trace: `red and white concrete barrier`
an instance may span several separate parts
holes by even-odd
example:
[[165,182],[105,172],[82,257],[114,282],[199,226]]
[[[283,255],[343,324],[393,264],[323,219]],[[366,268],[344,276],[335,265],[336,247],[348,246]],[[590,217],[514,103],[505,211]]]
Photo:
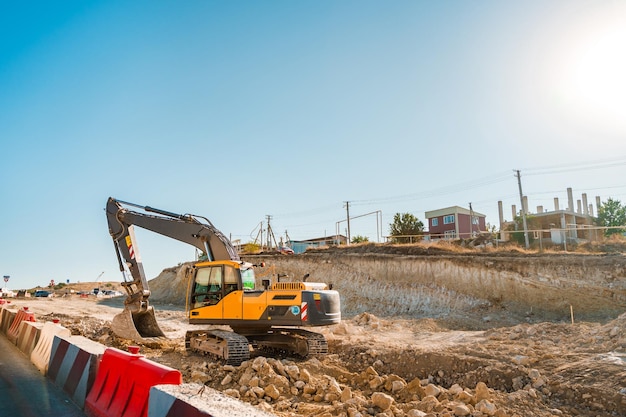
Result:
[[47,377],[71,396],[74,401],[79,407],[84,409],[85,399],[91,388],[95,379],[100,359],[106,348],[104,345],[95,342],[81,336],[71,336],[67,338],[62,338],[56,335],[53,340],[49,364],[48,365]]
[[158,385],[151,388],[150,393],[148,411],[148,417],[177,417],[181,416],[192,417],[275,417],[275,415],[258,409],[249,404],[240,401],[213,389],[199,384],[183,384],[179,385]]

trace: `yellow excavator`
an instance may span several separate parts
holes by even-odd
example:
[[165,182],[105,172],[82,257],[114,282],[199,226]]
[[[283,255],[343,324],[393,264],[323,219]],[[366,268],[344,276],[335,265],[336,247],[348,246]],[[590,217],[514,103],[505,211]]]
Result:
[[[179,214],[110,198],[105,206],[109,230],[124,280],[122,284],[127,293],[123,311],[112,319],[112,330],[117,336],[141,343],[153,342],[165,336],[157,323],[153,308],[149,303],[150,291],[139,253],[134,231],[135,226],[190,244],[202,251],[207,260],[198,262],[187,270],[188,284],[186,302],[189,323],[201,325],[228,325],[233,331],[214,329],[191,330],[186,333],[185,342],[187,350],[215,355],[235,366],[250,358],[250,348],[284,351],[301,357],[327,353],[328,345],[323,335],[301,328],[338,324],[341,320],[339,293],[326,283],[305,282],[271,282],[267,279],[258,285],[254,270],[255,265],[241,260],[237,251],[230,241],[204,217],[190,214]],[[142,212],[130,210],[129,207],[140,208]]]

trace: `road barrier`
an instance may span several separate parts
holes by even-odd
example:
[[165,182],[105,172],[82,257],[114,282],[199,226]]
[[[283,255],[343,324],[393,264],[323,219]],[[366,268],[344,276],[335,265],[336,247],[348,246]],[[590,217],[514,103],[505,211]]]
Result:
[[146,417],[148,413],[148,402],[151,387],[160,384],[182,384],[182,376],[179,371],[148,360],[137,354],[129,353],[113,348],[107,348],[102,358],[97,378],[85,402],[84,410],[87,417]]
[[30,355],[31,362],[36,366],[43,375],[47,374],[52,348],[52,346],[55,336],[62,338],[69,338],[71,334],[70,330],[62,326],[56,322],[45,322],[41,330],[38,342]]
[[0,332],[6,335],[8,330],[11,325],[11,324],[17,313],[15,311],[9,310],[5,305],[2,309],[2,313],[0,317]]
[[19,326],[18,335],[16,343],[17,347],[28,356],[30,357],[32,352],[37,344],[40,337],[42,327],[44,326],[44,323],[38,322],[22,321]]
[[33,313],[28,311],[28,307],[25,306],[18,310],[9,327],[6,334],[8,339],[15,345],[19,334],[19,329],[21,322],[25,321],[34,322],[36,321]]
[[86,397],[93,385],[97,373],[99,360],[105,351],[105,346],[81,336],[73,336],[66,338],[55,336],[53,340],[49,364],[48,366],[47,377],[71,396],[75,403],[83,409]]
[[180,385],[159,385],[151,388],[150,393],[148,417],[177,417],[181,416],[192,417],[275,417],[275,415],[263,411],[213,389],[200,384],[182,384]]
[[17,345],[20,350],[30,355],[31,362],[56,385],[69,394],[75,404],[84,410],[86,417],[268,417],[275,416],[200,384],[183,384],[180,371],[151,361],[138,354],[138,347],[130,353],[105,346],[81,336],[71,336],[69,329],[59,325],[58,321],[41,323],[30,321],[26,310],[10,311],[5,304],[1,309],[0,320],[0,331],[6,334],[14,321],[18,327]]

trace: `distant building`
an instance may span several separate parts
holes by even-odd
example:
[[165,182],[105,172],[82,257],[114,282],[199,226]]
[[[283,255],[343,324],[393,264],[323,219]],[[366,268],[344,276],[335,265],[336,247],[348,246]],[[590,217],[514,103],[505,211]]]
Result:
[[480,213],[463,208],[459,206],[453,206],[451,207],[425,212],[425,216],[428,223],[428,238],[432,240],[445,239],[455,239],[459,238],[463,239],[470,238],[486,231],[485,215]]
[[[583,241],[592,241],[602,239],[603,233],[594,227],[594,215],[593,204],[588,204],[586,192],[582,194],[580,199],[575,201],[572,188],[567,188],[567,207],[561,208],[558,197],[554,197],[554,211],[545,210],[543,206],[537,206],[536,213],[531,213],[528,207],[528,200],[526,196],[523,197],[523,210],[528,217],[527,221],[529,232],[534,239],[540,239],[542,243],[562,244],[567,243],[579,243]],[[513,221],[508,222],[504,221],[502,202],[498,201],[498,206],[500,221],[501,239],[506,241],[510,239],[511,230],[507,230],[516,225]],[[516,206],[512,204],[511,208],[513,218],[521,215],[521,211],[517,210]],[[596,206],[601,206],[600,197],[596,197]]]
[[334,236],[329,236],[305,240],[300,241],[296,241],[290,240],[288,246],[292,248],[295,254],[303,253],[310,247],[330,246],[343,245],[347,244],[347,237],[342,235],[332,235]]

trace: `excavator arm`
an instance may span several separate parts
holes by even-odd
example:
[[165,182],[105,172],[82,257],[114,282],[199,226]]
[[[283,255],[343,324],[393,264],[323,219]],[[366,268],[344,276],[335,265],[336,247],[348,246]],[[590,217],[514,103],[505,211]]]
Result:
[[[113,331],[123,337],[135,340],[151,337],[160,337],[164,336],[155,319],[153,310],[148,301],[150,292],[135,237],[134,225],[142,228],[189,244],[203,251],[210,261],[217,260],[229,260],[240,261],[239,255],[228,239],[204,217],[187,214],[181,215],[154,208],[121,201],[110,197],[106,205],[106,213],[110,235],[113,240],[120,270],[124,275],[123,285],[127,292],[124,311],[113,319]],[[123,206],[130,206],[141,209],[145,212],[133,211]],[[127,269],[133,280],[128,282],[125,273]]]

